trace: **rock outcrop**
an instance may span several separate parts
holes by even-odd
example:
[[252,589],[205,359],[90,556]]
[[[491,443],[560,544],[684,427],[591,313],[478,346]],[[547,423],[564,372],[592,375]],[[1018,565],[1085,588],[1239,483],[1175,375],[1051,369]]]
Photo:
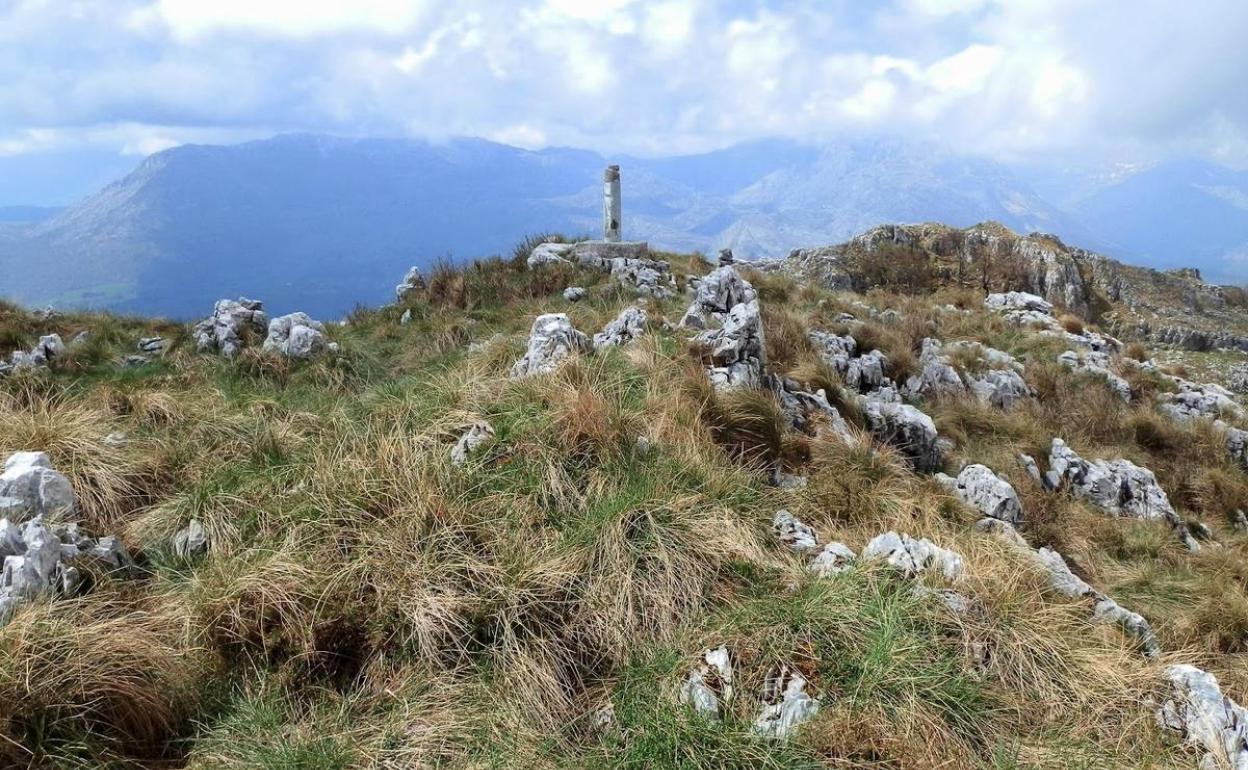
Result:
[[956,478],[941,474],[936,474],[936,479],[952,492],[958,498],[987,517],[1016,524],[1021,521],[1023,513],[1017,493],[1009,482],[998,476],[989,468],[981,464],[971,464],[962,469]]
[[726,316],[734,307],[757,300],[757,294],[752,285],[741,276],[733,266],[720,267],[698,280],[693,290],[694,294],[692,302],[682,318],[681,325],[698,329],[706,329],[711,322],[723,322]]
[[42,335],[37,344],[29,351],[16,350],[11,353],[8,362],[0,360],[0,377],[15,371],[26,371],[46,368],[52,365],[55,360],[65,355],[68,349],[59,334]]
[[914,539],[907,534],[890,531],[873,538],[863,550],[862,557],[865,561],[880,560],[909,578],[930,571],[938,573],[946,579],[952,581],[960,578],[965,568],[961,556],[937,545],[926,538]]
[[1212,675],[1192,665],[1174,665],[1166,667],[1164,674],[1170,687],[1165,700],[1157,710],[1157,721],[1162,728],[1172,732],[1183,742],[1194,747],[1201,755],[1199,768],[1227,768],[1231,770],[1248,770],[1248,711],[1224,695],[1216,678]]
[[337,346],[326,338],[324,325],[300,311],[272,319],[268,325],[268,333],[263,345],[264,351],[276,353],[288,358],[306,360],[327,352],[334,352]]
[[395,288],[395,297],[397,303],[402,303],[420,291],[426,289],[426,282],[421,272],[418,267],[412,266],[405,275],[402,281]]
[[587,336],[573,327],[567,315],[562,313],[542,314],[536,318],[531,329],[527,352],[512,366],[511,377],[519,378],[553,371],[567,358],[574,353],[588,352],[591,348],[590,340]]
[[916,407],[872,394],[858,397],[858,401],[873,436],[881,442],[897,448],[917,472],[927,473],[937,471],[943,463],[943,449],[934,423],[930,417]]
[[194,325],[193,334],[198,352],[218,353],[231,359],[253,342],[262,340],[268,329],[268,318],[263,310],[263,302],[241,298],[237,301],[224,299],[217,301],[212,316]]
[[601,348],[626,345],[640,338],[644,332],[647,321],[647,315],[645,309],[633,305],[627,307],[613,320],[604,327],[602,331],[593,336],[593,347],[597,349]]
[[19,523],[31,517],[42,516],[58,519],[70,518],[76,511],[76,496],[71,484],[67,478],[55,470],[48,455],[41,452],[17,452],[7,458],[0,479],[0,515]]
[[1112,369],[1112,362],[1107,354],[1091,350],[1080,353],[1072,350],[1068,350],[1059,355],[1057,360],[1065,367],[1078,373],[1088,373],[1105,380],[1108,385],[1125,401],[1130,401],[1132,394],[1129,383]]
[[765,343],[761,313],[757,299],[731,306],[719,328],[705,331],[698,335],[697,341],[706,350],[710,360],[708,375],[717,390],[744,387],[755,388],[761,386],[766,363]]

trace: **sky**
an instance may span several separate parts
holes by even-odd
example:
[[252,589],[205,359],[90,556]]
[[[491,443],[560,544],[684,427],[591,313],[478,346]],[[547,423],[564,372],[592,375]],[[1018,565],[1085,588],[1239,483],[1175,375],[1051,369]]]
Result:
[[186,142],[234,142],[297,130],[356,136],[478,136],[526,147],[559,145],[650,156],[695,152],[777,135],[812,140],[843,134],[902,134],[1001,159],[1074,158],[1136,163],[1190,155],[1248,168],[1248,0],[715,0],[0,0],[0,172],[12,186],[29,184],[30,198],[51,197],[55,179],[92,165],[127,164],[155,151]]

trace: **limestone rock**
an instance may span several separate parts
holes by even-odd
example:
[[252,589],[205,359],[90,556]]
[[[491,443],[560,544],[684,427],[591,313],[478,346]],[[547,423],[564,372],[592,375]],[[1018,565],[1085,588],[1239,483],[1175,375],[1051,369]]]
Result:
[[597,349],[601,348],[626,345],[640,338],[643,333],[647,320],[647,315],[645,310],[634,305],[627,307],[612,321],[605,326],[602,331],[593,336],[593,347]]
[[897,448],[907,459],[916,471],[928,473],[938,470],[943,462],[943,453],[935,425],[929,416],[914,406],[884,399],[873,394],[868,396],[859,396],[859,404],[867,420],[871,432],[879,441]]
[[587,291],[583,287],[573,286],[565,289],[563,293],[563,298],[569,302],[577,302],[583,299],[587,296]]
[[956,580],[962,575],[964,568],[962,558],[954,552],[941,548],[926,538],[915,539],[907,535],[890,531],[873,538],[862,552],[863,560],[881,560],[910,578],[931,570],[940,573],[946,580]]
[[722,320],[736,306],[757,300],[757,294],[751,284],[743,278],[733,266],[719,267],[697,282],[693,300],[680,322],[682,326],[703,329],[713,320]]
[[845,544],[838,542],[832,542],[823,546],[809,563],[807,569],[818,576],[827,577],[844,572],[851,568],[856,558],[856,554]]
[[166,341],[164,337],[157,336],[153,337],[146,337],[142,338],[138,341],[137,348],[140,352],[151,355],[157,355],[163,353],[166,345]]
[[760,736],[778,739],[788,738],[800,725],[818,714],[820,703],[804,691],[808,683],[798,671],[786,672],[782,670],[770,672],[764,684],[764,707],[754,724],[753,731]]
[[919,363],[921,368],[919,373],[909,378],[904,385],[904,390],[908,396],[916,398],[926,398],[959,394],[964,391],[966,386],[961,377],[948,358],[941,353],[942,346],[939,340],[928,338],[923,340]]
[[1226,416],[1240,416],[1242,411],[1230,391],[1212,383],[1198,384],[1177,377],[1172,378],[1179,386],[1180,392],[1161,394],[1159,408],[1163,412],[1179,420],[1188,420],[1204,418],[1216,420]]
[[813,393],[802,390],[800,384],[790,379],[768,376],[767,379],[788,420],[789,424],[793,429],[813,436],[834,435],[847,442],[852,441],[853,437],[849,427],[836,408],[830,404],[825,391],[820,389]]
[[76,496],[68,479],[54,469],[47,454],[40,452],[16,452],[5,461],[3,472],[0,476],[0,514],[19,522],[32,517],[44,516],[62,518],[72,515],[76,508]]
[[404,311],[400,317],[400,325],[408,325],[412,320],[413,315],[412,310],[409,308]]
[[1216,678],[1212,675],[1192,665],[1171,665],[1163,671],[1170,686],[1168,695],[1157,711],[1157,720],[1161,727],[1175,733],[1183,742],[1195,747],[1202,755],[1199,767],[1204,768],[1228,768],[1232,770],[1248,770],[1248,711],[1224,695]]
[[1072,494],[1091,503],[1112,515],[1148,519],[1162,519],[1172,522],[1179,520],[1177,514],[1151,471],[1124,459],[1087,461],[1072,450],[1059,438],[1053,438],[1050,452],[1050,467],[1061,480],[1069,484]]
[[1007,312],[1028,311],[1049,315],[1053,314],[1054,307],[1052,303],[1043,298],[1031,293],[1019,291],[1012,291],[1008,292],[988,294],[985,300],[985,308],[999,312]]
[[572,252],[573,244],[563,243],[546,242],[538,245],[532,249],[526,261],[527,266],[531,269],[537,268],[549,264],[566,264],[570,262],[569,256]]
[[724,646],[705,650],[702,656],[702,662],[689,673],[681,688],[681,696],[684,701],[691,704],[696,712],[705,717],[713,719],[718,718],[720,703],[731,699],[733,690],[733,671],[729,654]]
[[817,537],[814,530],[788,511],[781,509],[774,515],[772,527],[773,532],[778,539],[791,550],[797,553],[807,554],[812,553],[818,548]]
[[324,325],[300,311],[272,319],[268,326],[268,333],[263,346],[265,351],[273,352],[288,358],[306,360],[326,352],[334,352],[337,346],[326,338]]
[[937,478],[947,485],[954,495],[985,516],[1017,524],[1022,520],[1022,507],[1016,492],[1010,483],[997,475],[986,466],[979,464],[971,464],[962,469],[956,479],[938,474]]
[[172,541],[173,552],[180,558],[188,559],[202,555],[207,551],[208,545],[207,534],[198,520],[192,519],[188,525],[176,533]]
[[198,352],[220,353],[228,358],[234,357],[253,340],[261,340],[267,331],[268,319],[262,308],[263,302],[241,298],[237,301],[222,299],[215,304],[212,316],[195,325],[193,332]]
[[968,375],[967,381],[972,391],[980,401],[1001,409],[1010,410],[1021,401],[1032,396],[1032,390],[1019,373],[1012,369],[991,369],[977,374]]
[[528,348],[524,356],[512,366],[511,377],[516,378],[552,372],[567,358],[575,352],[588,352],[591,346],[589,338],[573,327],[567,315],[562,313],[542,314],[536,318],[531,329]]
[[1130,401],[1131,395],[1130,385],[1120,376],[1112,370],[1112,362],[1107,354],[1095,351],[1080,353],[1072,350],[1068,350],[1058,356],[1058,362],[1067,368],[1077,372],[1088,372],[1104,379],[1117,394],[1125,401]]
[[697,336],[697,340],[707,351],[711,360],[707,374],[717,389],[760,386],[766,363],[765,345],[761,314],[757,299],[731,306],[720,328],[706,331]]
[[426,282],[418,267],[412,266],[405,275],[402,281],[395,288],[395,292],[396,302],[401,303],[405,301],[411,296],[426,288]]
[[[857,346],[854,338],[849,335],[836,335],[821,331],[815,330],[808,333],[808,338],[818,351],[821,358],[839,374],[844,378],[848,371],[850,362],[856,355]],[[882,377],[882,369],[880,375]]]
[[451,460],[454,465],[461,465],[467,462],[469,456],[482,445],[486,443],[494,436],[495,432],[491,425],[485,422],[475,422],[461,435],[451,452]]

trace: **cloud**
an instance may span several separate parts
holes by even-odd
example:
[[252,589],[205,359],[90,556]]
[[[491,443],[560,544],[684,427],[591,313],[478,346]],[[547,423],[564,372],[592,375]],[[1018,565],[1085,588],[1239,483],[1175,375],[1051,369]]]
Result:
[[114,140],[116,151],[141,152],[192,136],[247,135],[296,130],[352,134],[479,135],[535,146],[546,143],[656,154],[712,148],[772,135],[814,139],[848,131],[902,133],[977,152],[1005,156],[1071,152],[1152,156],[1193,152],[1248,166],[1248,46],[1242,45],[1248,3],[1225,0],[891,0],[875,5],[843,0],[460,0],[454,4],[419,0],[103,0],[87,3],[12,0],[0,12],[0,152],[39,152],[53,135],[58,145]]

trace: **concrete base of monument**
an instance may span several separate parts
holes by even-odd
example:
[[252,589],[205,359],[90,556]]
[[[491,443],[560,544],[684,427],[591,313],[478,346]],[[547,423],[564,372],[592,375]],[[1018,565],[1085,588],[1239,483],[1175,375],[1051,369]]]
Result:
[[596,240],[575,243],[572,249],[572,258],[577,262],[583,265],[601,265],[617,258],[634,259],[649,259],[649,253],[648,242],[611,242]]

